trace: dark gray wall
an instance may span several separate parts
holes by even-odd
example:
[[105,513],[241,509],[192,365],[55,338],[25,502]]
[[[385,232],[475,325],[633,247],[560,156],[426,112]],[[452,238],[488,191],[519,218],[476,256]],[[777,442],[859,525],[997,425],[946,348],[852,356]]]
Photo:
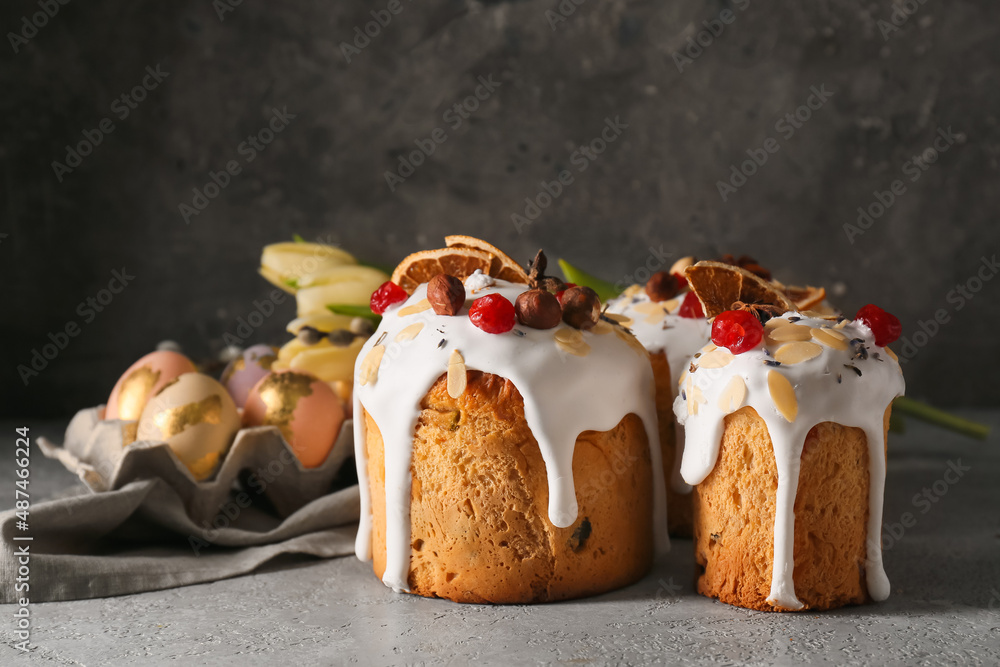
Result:
[[[587,0],[562,22],[551,18],[556,2],[401,2],[402,10],[348,63],[340,46],[389,2],[243,2],[220,19],[211,1],[145,2],[69,2],[15,54],[8,35],[0,46],[2,208],[0,270],[7,295],[2,328],[4,415],[62,415],[103,400],[120,371],[163,338],[176,338],[195,356],[209,355],[271,289],[255,272],[261,245],[297,234],[339,242],[361,257],[388,264],[455,231],[484,236],[524,260],[541,246],[615,281],[631,273],[661,247],[674,256],[748,252],[789,282],[840,283],[846,312],[872,301],[898,313],[911,338],[922,320],[947,319],[905,365],[910,393],[945,405],[998,403],[998,280],[975,284],[981,261],[1000,251],[997,209],[1000,11],[993,2],[926,3],[889,32],[890,2],[610,2]],[[231,159],[243,169],[189,225],[177,209]],[[448,139],[392,193],[383,174],[437,128]],[[71,321],[81,332],[25,387],[16,368]],[[51,165],[106,117],[115,128],[61,183]],[[565,168],[574,180],[534,221],[519,231],[510,218]],[[283,108],[296,117],[252,163],[238,150],[242,141]],[[770,138],[768,161],[724,202],[716,183]],[[98,293],[122,266],[136,278],[89,322],[77,305]],[[845,228],[898,178],[896,201],[862,234],[849,239]],[[169,75],[123,119],[114,100],[142,81],[147,65]],[[475,92],[478,77],[501,83],[458,128],[447,110]],[[599,136],[608,117],[628,125],[592,163],[572,153]],[[915,179],[911,158],[932,144],[939,128],[953,133],[955,142]],[[3,2],[0,23],[4,33],[22,30],[22,17],[39,11],[36,1]],[[833,92],[798,129],[777,122],[807,102],[813,88]],[[278,342],[294,308],[289,299],[253,338]],[[707,45],[679,70],[674,55],[699,37]],[[970,280],[981,290],[964,297],[950,290]],[[704,26],[718,18],[732,19],[716,37]]]

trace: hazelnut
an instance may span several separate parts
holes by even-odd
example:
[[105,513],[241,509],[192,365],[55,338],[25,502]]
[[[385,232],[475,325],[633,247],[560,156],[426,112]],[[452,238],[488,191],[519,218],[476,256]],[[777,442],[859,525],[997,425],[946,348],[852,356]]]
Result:
[[427,298],[435,313],[439,315],[453,316],[463,307],[466,297],[465,286],[461,281],[453,276],[440,274],[430,280],[427,287]]
[[589,287],[575,286],[565,291],[562,296],[561,301],[563,312],[563,320],[571,326],[585,331],[595,326],[600,318],[601,310],[601,302],[595,291]]
[[559,302],[554,295],[543,289],[531,289],[520,294],[515,301],[515,310],[518,321],[525,326],[537,329],[549,329],[558,325],[562,318],[562,310]]
[[567,289],[566,284],[558,278],[549,276],[544,276],[538,280],[537,287],[541,289],[545,290],[554,294]]
[[676,296],[679,290],[678,282],[675,276],[666,271],[660,271],[652,275],[645,285],[645,292],[653,302],[663,302]]

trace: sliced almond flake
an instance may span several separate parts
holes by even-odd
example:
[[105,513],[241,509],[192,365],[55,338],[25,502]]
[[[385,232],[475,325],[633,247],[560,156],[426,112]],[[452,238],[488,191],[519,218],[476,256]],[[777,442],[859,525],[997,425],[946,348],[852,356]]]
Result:
[[643,321],[648,324],[657,324],[663,321],[667,314],[666,310],[659,308],[657,311],[650,314]]
[[884,349],[887,354],[895,361],[898,362],[898,358],[896,354],[889,347],[885,347]]
[[430,302],[426,299],[422,299],[421,301],[403,308],[399,311],[398,316],[403,317],[421,312],[431,308]]
[[839,317],[828,312],[822,312],[809,309],[811,310],[807,310],[801,311],[801,315],[812,318],[828,320],[835,320]]
[[594,327],[590,329],[591,332],[598,335],[604,335],[612,332],[615,326],[608,322],[601,319]]
[[678,380],[678,387],[679,387],[684,384],[685,381],[688,375],[688,371],[689,370],[685,369],[680,376]]
[[382,345],[375,345],[368,353],[364,359],[360,368],[358,381],[360,385],[364,386],[370,383],[373,384],[377,382],[379,369],[386,348]]
[[832,327],[834,329],[839,330],[844,328],[849,322],[849,320],[845,319],[843,319]]
[[459,351],[455,348],[449,357],[447,377],[447,389],[450,397],[456,399],[464,393],[467,385],[467,379],[466,368],[463,357]]
[[786,319],[770,318],[764,325],[765,329],[770,330],[789,325],[794,324]]
[[666,301],[662,303],[663,308],[670,312],[674,312],[679,307],[681,303],[681,299],[675,298]]
[[778,327],[772,330],[768,334],[769,341],[778,342],[807,341],[811,338],[811,331],[809,327],[794,324]]
[[780,363],[789,365],[800,363],[819,356],[822,352],[822,347],[815,343],[803,341],[787,343],[775,351],[774,359]]
[[417,336],[424,326],[424,322],[418,322],[408,326],[403,329],[396,335],[394,340],[397,342],[403,342],[411,340]]
[[561,342],[567,344],[577,344],[583,341],[583,335],[579,330],[571,328],[563,327],[557,330],[554,334],[554,338],[557,342]]
[[743,406],[747,393],[747,388],[745,382],[741,376],[735,375],[730,380],[725,387],[718,398],[718,406],[724,413],[728,414],[737,410]]
[[662,312],[662,305],[661,303],[649,301],[633,305],[632,308],[635,312],[642,314],[653,314],[659,311]]
[[577,356],[585,356],[589,353],[591,348],[584,340],[583,335],[579,330],[571,328],[561,328],[553,335],[557,346],[562,350],[570,354]]
[[724,367],[733,361],[734,357],[730,351],[724,348],[719,348],[703,354],[696,363],[699,367],[711,369]]
[[786,377],[776,370],[770,370],[768,373],[768,386],[770,395],[779,413],[789,422],[794,422],[797,416],[798,404],[794,389],[791,383]]
[[820,343],[837,350],[844,350],[848,349],[848,343],[846,337],[841,333],[832,329],[820,328],[812,328],[811,332],[813,339]]
[[707,403],[707,401],[700,387],[692,384],[690,391],[688,393],[688,397],[690,408],[689,412],[693,415],[697,415],[699,410],[700,405]]
[[623,292],[623,296],[627,298],[631,298],[637,295],[643,291],[643,286],[638,284],[634,284],[629,287]]
[[556,344],[562,351],[576,356],[583,357],[589,354],[591,348],[587,343],[581,340],[579,343],[573,344],[557,340]]
[[713,343],[708,343],[702,348],[701,352],[704,354],[711,352],[719,348]]
[[607,318],[611,320],[624,326],[631,326],[633,323],[633,319],[623,314],[611,313],[609,312],[604,314]]

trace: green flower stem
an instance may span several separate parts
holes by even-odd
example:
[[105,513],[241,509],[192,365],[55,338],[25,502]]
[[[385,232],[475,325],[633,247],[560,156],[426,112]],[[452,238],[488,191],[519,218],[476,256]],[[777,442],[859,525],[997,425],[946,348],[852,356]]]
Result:
[[990,432],[990,426],[959,417],[908,397],[903,396],[895,399],[893,403],[893,413],[898,412],[967,436],[978,439],[986,439]]
[[361,305],[327,305],[328,309],[335,314],[353,317],[361,317],[371,319],[377,328],[381,320],[381,316],[373,312],[369,306]]
[[558,259],[558,263],[567,282],[573,283],[579,285],[589,287],[595,291],[602,301],[607,301],[618,296],[620,292],[612,283],[605,281],[579,269],[562,259]]

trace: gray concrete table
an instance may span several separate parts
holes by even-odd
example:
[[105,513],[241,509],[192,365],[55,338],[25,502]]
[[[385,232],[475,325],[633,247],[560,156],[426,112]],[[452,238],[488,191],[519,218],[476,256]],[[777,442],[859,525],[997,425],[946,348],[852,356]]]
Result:
[[[394,594],[375,579],[368,566],[351,557],[326,561],[295,559],[270,564],[253,575],[209,584],[124,597],[32,605],[34,651],[26,656],[14,649],[12,607],[0,608],[0,664],[42,663],[96,665],[146,664],[180,660],[184,664],[465,664],[636,663],[719,664],[1000,664],[1000,449],[996,435],[981,443],[910,422],[909,431],[891,439],[886,505],[886,567],[894,590],[886,603],[822,613],[772,614],[737,609],[695,595],[692,584],[693,560],[690,541],[675,540],[672,553],[642,582],[614,593],[585,600],[538,606],[493,606],[463,605]],[[38,455],[33,461],[32,491],[50,496],[80,491],[73,476]],[[1000,426],[1000,411],[970,412],[965,415]],[[32,435],[59,435],[60,424],[32,424]],[[0,476],[4,489],[12,489],[13,471],[5,464]],[[10,506],[12,494],[4,493],[2,506]]]

